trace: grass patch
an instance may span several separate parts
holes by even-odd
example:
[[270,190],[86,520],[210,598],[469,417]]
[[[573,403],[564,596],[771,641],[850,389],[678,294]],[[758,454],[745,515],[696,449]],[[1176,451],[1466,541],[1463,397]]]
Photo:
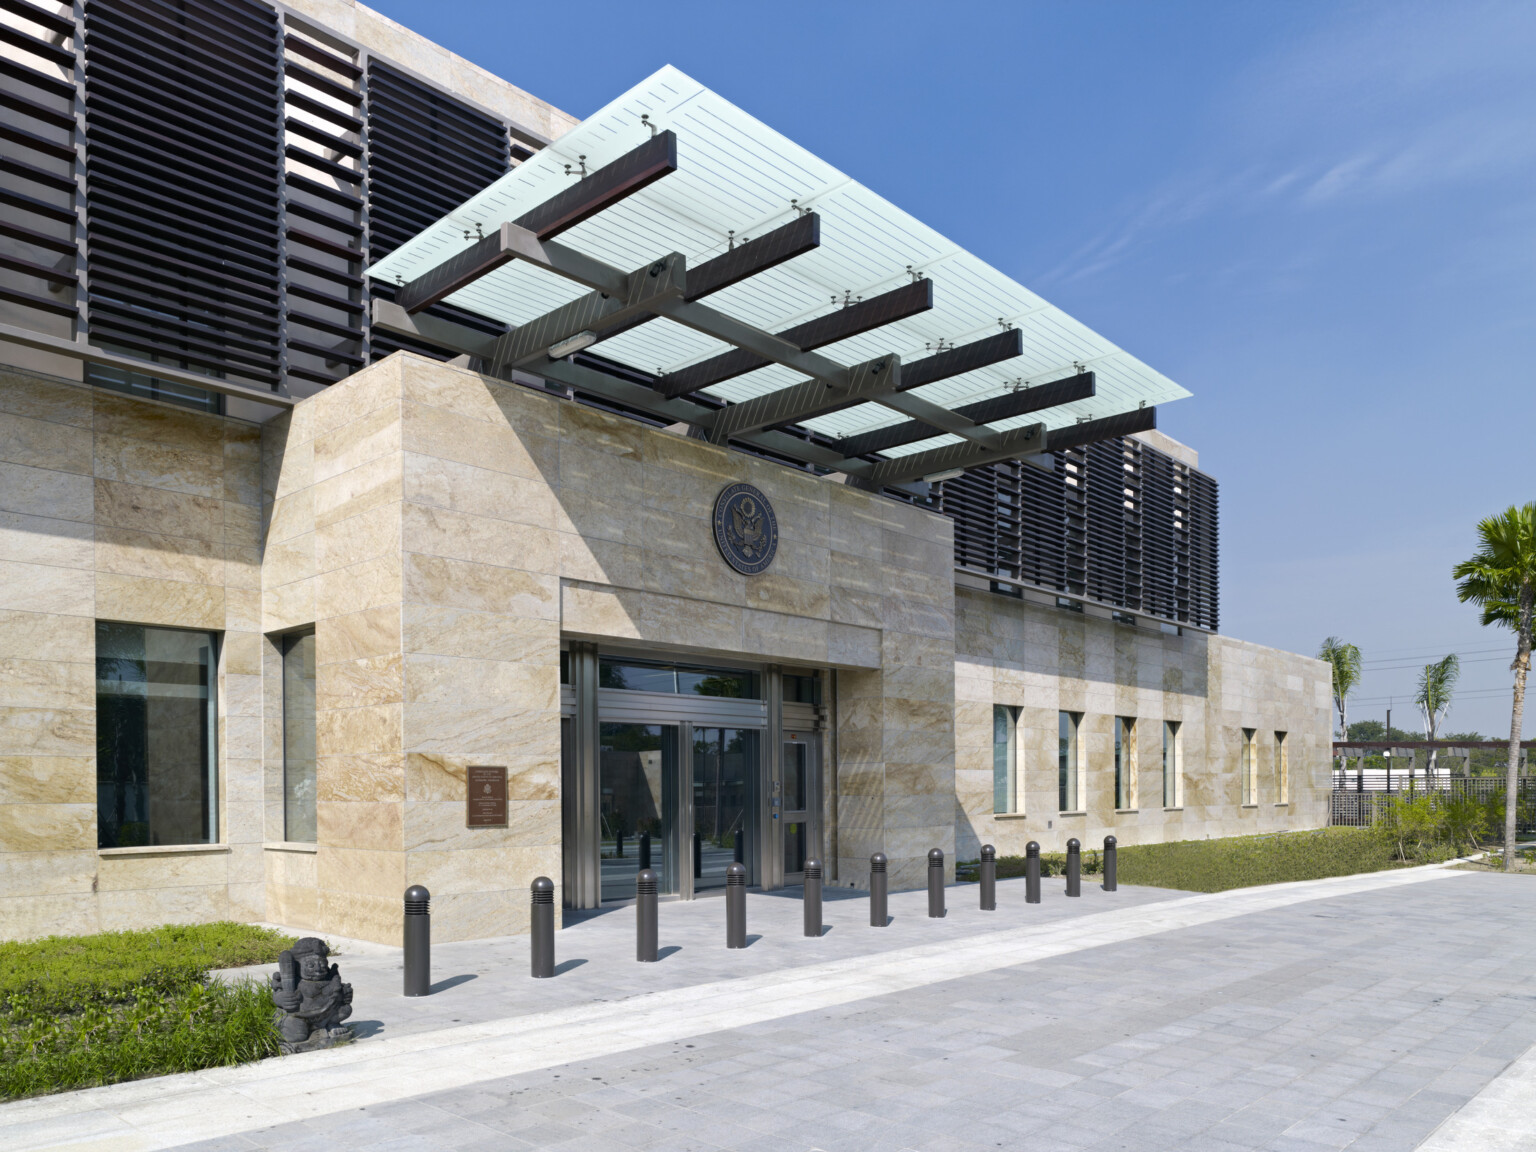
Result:
[[273,962],[295,939],[268,929],[230,922],[0,943],[0,1099],[9,1099],[162,1074],[244,1062],[276,1054],[278,1039],[269,991],[256,981],[230,984],[207,980],[211,969]]

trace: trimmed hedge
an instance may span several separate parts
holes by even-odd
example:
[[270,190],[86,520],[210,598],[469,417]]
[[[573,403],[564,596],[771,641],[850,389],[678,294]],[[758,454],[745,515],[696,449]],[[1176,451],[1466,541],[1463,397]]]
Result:
[[[1370,872],[1405,866],[1395,840],[1377,829],[1336,827],[1310,831],[1119,847],[1116,873],[1120,883],[1199,892],[1215,892],[1242,887]],[[997,858],[998,878],[1019,877],[1025,875],[1025,858],[1019,855]],[[1041,853],[1042,876],[1062,875],[1065,867],[1064,853]],[[1082,875],[1097,875],[1103,870],[1100,850],[1085,850],[1082,854]],[[1452,849],[1425,847],[1408,863],[1424,863],[1452,857]],[[962,879],[976,879],[976,860],[957,865]]]
[[0,1100],[242,1062],[276,1054],[278,1038],[269,991],[259,982],[222,983],[208,980],[209,970],[273,962],[295,939],[268,929],[230,922],[0,943]]

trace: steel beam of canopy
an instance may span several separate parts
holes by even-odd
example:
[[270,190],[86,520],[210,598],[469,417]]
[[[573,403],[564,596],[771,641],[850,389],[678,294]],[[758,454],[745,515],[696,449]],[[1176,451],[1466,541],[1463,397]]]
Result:
[[[1095,375],[1089,372],[1021,391],[955,408],[953,414],[978,424],[984,424],[1093,397],[1096,392]],[[921,420],[911,420],[842,439],[838,446],[848,457],[855,457],[926,439],[934,435],[933,427]],[[903,387],[908,373],[928,361],[919,361],[903,368]]]
[[[541,240],[549,240],[677,169],[676,135],[666,130],[520,216],[512,224]],[[395,300],[412,314],[440,301],[517,256],[507,250],[505,225],[431,270],[400,287]]]
[[536,364],[548,358],[549,349],[556,344],[589,330],[600,339],[618,326],[631,326],[638,319],[651,319],[655,303],[663,298],[680,299],[686,297],[687,263],[681,254],[674,253],[628,274],[626,292],[620,296],[594,291],[514,329],[499,338],[489,361],[492,374],[500,376],[510,369]]
[[970,343],[942,351],[908,364],[904,370],[902,387],[904,391],[916,388],[1010,359],[1023,354],[1022,333],[1019,329],[1009,329]]
[[1049,450],[1053,451],[1082,446],[1098,441],[1156,429],[1156,407],[1147,407],[1093,420],[1089,420],[1056,430],[1051,433]]
[[[544,361],[533,374],[608,399],[673,422],[701,425],[709,422],[717,411],[683,398],[665,399],[645,385],[633,383],[594,369],[566,361]],[[484,360],[494,350],[495,339],[476,329],[431,315],[411,315],[391,301],[373,300],[373,325]],[[841,453],[778,431],[763,431],[736,437],[740,442],[823,467],[866,477],[873,466],[865,461],[844,461]]]
[[898,357],[889,354],[847,369],[848,385],[844,388],[830,386],[818,379],[809,380],[718,410],[707,424],[710,440],[717,444],[724,444],[732,437],[774,426],[788,424],[828,408],[875,398],[897,390],[900,379],[900,362]]
[[[751,241],[742,241],[739,246],[688,270],[686,290],[682,298],[694,302],[819,247],[819,215],[808,213]],[[608,339],[641,325],[654,317],[646,314],[603,329],[600,339]]]
[[878,485],[892,485],[941,473],[949,473],[1024,455],[1031,455],[1048,450],[1045,426],[1039,423],[996,434],[996,446],[982,447],[969,443],[955,444],[876,463],[869,473],[869,478]]
[[[908,284],[777,333],[777,337],[807,352],[932,309],[933,304],[932,281],[924,280]],[[764,367],[771,361],[744,348],[737,348],[662,377],[656,389],[667,397],[687,394]]]

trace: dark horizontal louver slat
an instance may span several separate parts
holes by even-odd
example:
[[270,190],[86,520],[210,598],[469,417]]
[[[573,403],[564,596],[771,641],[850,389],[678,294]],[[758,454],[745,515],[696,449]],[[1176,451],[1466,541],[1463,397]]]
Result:
[[1052,454],[1055,467],[1049,471],[1013,461],[987,465],[933,485],[934,508],[954,520],[955,564],[981,574],[1018,581],[1070,596],[1083,596],[1133,612],[1214,630],[1218,627],[1217,485],[1213,479],[1135,438],[1112,438]]
[[[510,166],[509,135],[503,123],[442,94],[373,59],[368,66],[368,152],[369,260],[379,260],[504,174]],[[393,333],[373,332],[370,355],[376,360],[402,348],[446,360],[455,354]],[[444,303],[425,311],[493,334],[501,330],[480,317]],[[391,299],[391,290],[375,281],[372,290],[376,297]]]
[[282,116],[280,28],[273,10],[247,0],[89,0],[85,12],[85,67],[88,253],[92,339],[188,368],[275,383],[280,381]]

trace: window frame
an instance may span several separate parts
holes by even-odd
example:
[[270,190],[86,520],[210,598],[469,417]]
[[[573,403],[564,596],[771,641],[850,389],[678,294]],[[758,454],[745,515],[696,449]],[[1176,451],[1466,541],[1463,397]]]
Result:
[[[1058,814],[1072,814],[1084,812],[1086,799],[1083,794],[1081,725],[1084,713],[1058,710]],[[1072,806],[1067,805],[1068,800],[1072,801]]]
[[1182,722],[1177,720],[1163,720],[1163,735],[1162,764],[1163,780],[1162,784],[1163,804],[1165,810],[1183,808],[1180,736]]
[[1241,795],[1240,803],[1242,807],[1255,807],[1258,803],[1256,752],[1256,728],[1242,728],[1242,743],[1240,751],[1240,773]]
[[1276,730],[1274,734],[1275,755],[1276,759],[1275,768],[1278,795],[1277,806],[1287,806],[1290,801],[1288,749],[1288,732]]
[[[125,848],[161,849],[221,844],[222,831],[219,744],[219,683],[223,633],[217,630],[169,626],[97,618],[93,626],[93,676],[97,716],[96,765],[96,815],[98,851]],[[101,643],[102,627],[139,629],[145,650],[144,671],[145,701],[149,698],[148,685],[175,681],[149,681],[149,632],[174,633],[206,638],[206,655],[199,665],[205,677],[199,687],[205,691],[199,722],[205,730],[200,734],[200,775],[204,791],[202,819],[205,829],[204,839],[156,842],[151,817],[154,772],[149,751],[150,717],[146,706],[144,721],[144,771],[143,794],[145,843],[124,845],[121,841],[123,823],[118,825],[114,844],[103,843],[102,794],[103,717],[107,710],[102,706],[103,688]],[[111,782],[114,789],[125,786],[119,773]],[[117,683],[133,683],[118,677]]]
[[308,828],[295,829],[294,779],[291,771],[289,667],[290,653],[304,640],[309,640],[311,670],[317,674],[315,663],[315,630],[310,628],[276,636],[279,658],[279,668],[282,763],[283,815],[283,837],[285,843],[317,844],[317,785],[318,769],[316,728],[317,720],[313,679],[309,699],[310,775],[311,793],[308,799]]
[[[1020,787],[1020,754],[1018,724],[1021,707],[994,703],[993,708],[992,742],[993,756],[993,814],[1014,815],[1023,813],[1023,791]],[[999,721],[1004,724],[1005,739],[1000,745],[997,738]],[[999,748],[1002,748],[1003,763],[999,765]],[[1003,806],[999,806],[1000,785]]]
[[1115,805],[1116,811],[1128,812],[1137,810],[1139,802],[1137,780],[1138,759],[1136,744],[1137,717],[1115,716],[1114,721],[1114,732]]

